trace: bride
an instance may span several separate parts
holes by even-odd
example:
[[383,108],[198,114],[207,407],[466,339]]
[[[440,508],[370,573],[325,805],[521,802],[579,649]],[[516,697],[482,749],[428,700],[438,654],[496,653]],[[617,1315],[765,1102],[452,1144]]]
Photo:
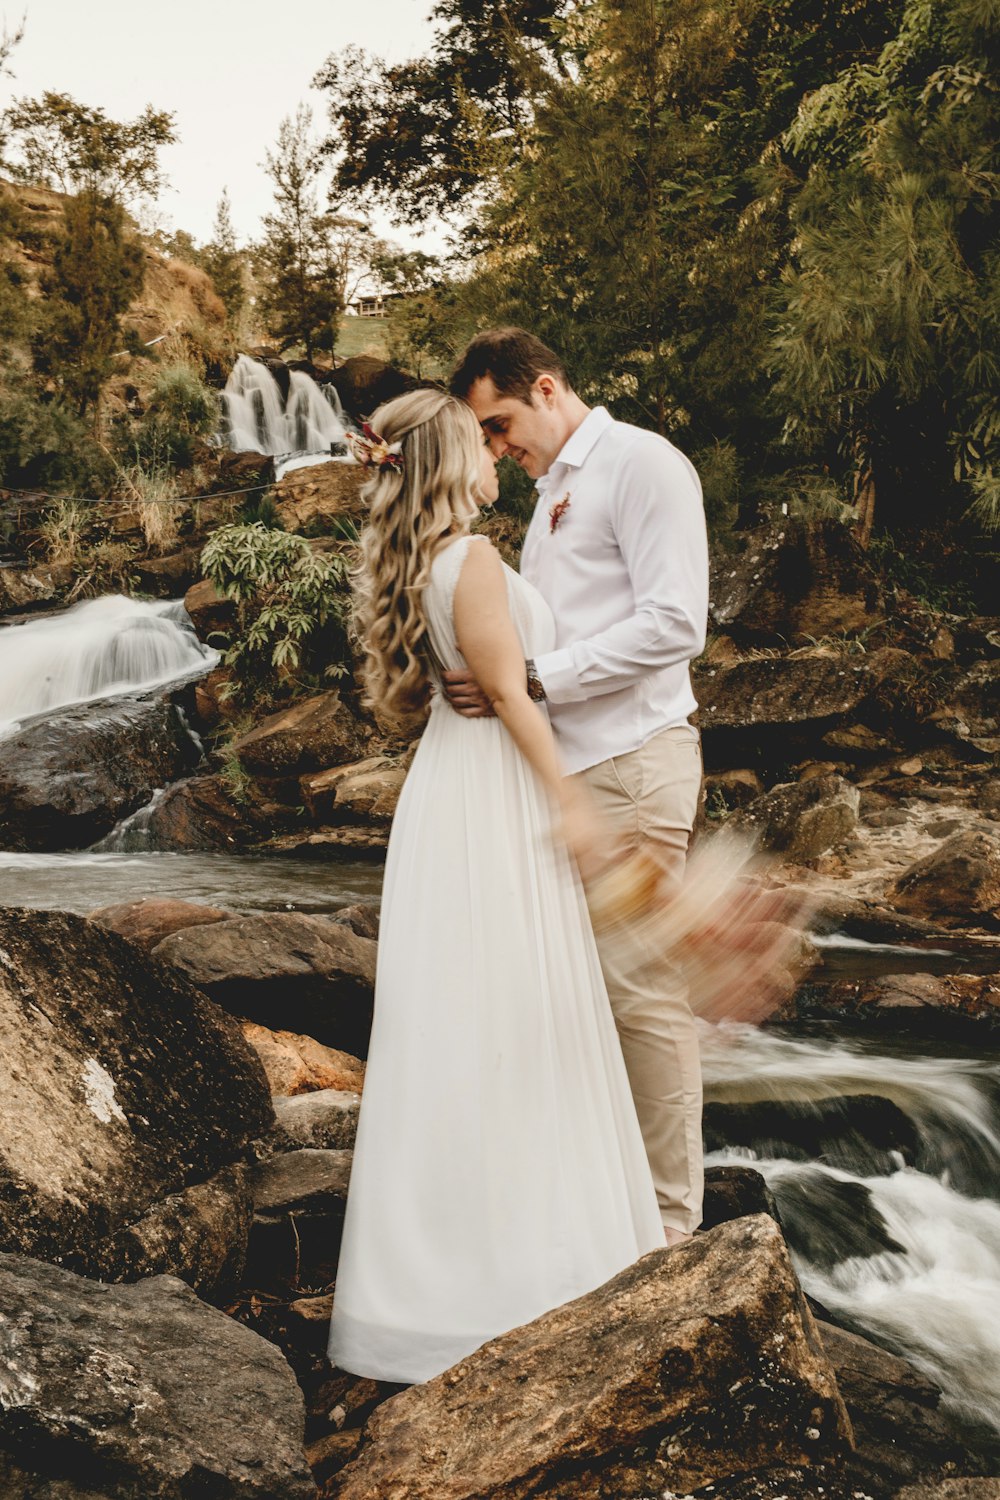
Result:
[[[368,699],[381,718],[405,722],[430,714],[399,802],[387,853],[373,1025],[330,1329],[329,1358],[342,1370],[388,1382],[421,1383],[451,1366],[483,1342],[599,1285],[664,1240],[660,1213],[579,878],[602,854],[604,834],[582,792],[562,776],[545,708],[528,697],[524,660],[553,649],[553,618],[540,596],[503,562],[487,538],[469,535],[480,506],[498,498],[496,462],[468,405],[438,390],[418,390],[382,406],[356,452],[373,469],[355,593]],[[496,717],[465,718],[451,710],[439,687],[442,670],[469,668],[494,704]]]

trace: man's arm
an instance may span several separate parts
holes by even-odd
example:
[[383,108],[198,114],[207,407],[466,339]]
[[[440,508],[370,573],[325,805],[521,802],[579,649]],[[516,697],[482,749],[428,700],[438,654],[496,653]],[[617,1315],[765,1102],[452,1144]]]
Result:
[[578,701],[616,691],[664,667],[695,658],[704,649],[708,604],[708,550],[700,483],[685,457],[674,450],[643,444],[625,457],[611,499],[612,524],[631,582],[635,605],[633,614],[596,635],[535,658],[535,668],[549,700],[555,703]]

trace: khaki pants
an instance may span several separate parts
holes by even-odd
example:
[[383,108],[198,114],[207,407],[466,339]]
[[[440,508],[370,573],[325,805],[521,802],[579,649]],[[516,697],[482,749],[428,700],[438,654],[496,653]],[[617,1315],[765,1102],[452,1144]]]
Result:
[[[600,955],[664,1225],[689,1234],[702,1222],[703,1158],[701,1130],[702,1086],[697,1030],[687,1000],[686,984],[681,970],[643,960],[643,949],[623,955],[620,940],[613,955],[608,944]],[[631,848],[647,844],[669,871],[681,878],[700,791],[702,772],[700,743],[688,725],[661,730],[636,751],[601,762],[577,775],[589,786],[618,837]]]

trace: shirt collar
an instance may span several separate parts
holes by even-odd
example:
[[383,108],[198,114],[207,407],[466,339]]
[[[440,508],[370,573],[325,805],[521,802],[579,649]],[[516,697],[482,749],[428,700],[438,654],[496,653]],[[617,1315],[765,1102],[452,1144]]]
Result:
[[556,471],[560,466],[567,468],[580,468],[600,438],[614,420],[603,405],[590,410],[587,416],[568,438],[547,472],[536,479],[535,486],[540,497],[544,496],[553,483]]

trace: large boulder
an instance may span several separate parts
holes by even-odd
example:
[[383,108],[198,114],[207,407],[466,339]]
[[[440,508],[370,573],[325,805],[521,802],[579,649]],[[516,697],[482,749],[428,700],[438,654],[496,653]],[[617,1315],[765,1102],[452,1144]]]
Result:
[[197,1495],[219,1500],[309,1500],[317,1493],[303,1455],[304,1402],[291,1370],[275,1345],[202,1301],[180,1280],[159,1275],[131,1287],[101,1284],[27,1257],[0,1253],[0,1326],[3,1330],[4,1399],[0,1403],[0,1493],[23,1500],[192,1500]]
[[172,970],[116,934],[69,913],[0,910],[0,1249],[37,1256],[103,1279],[128,1279],[169,1270],[209,1293],[231,1285],[240,1272],[249,1228],[250,1205],[245,1166],[253,1143],[274,1123],[266,1077],[236,1022]]
[[860,790],[838,775],[829,773],[795,783],[779,784],[728,818],[726,827],[739,829],[754,836],[762,849],[781,853],[789,860],[799,863],[819,855],[849,837],[857,827],[860,804]]
[[203,775],[190,778],[166,789],[130,827],[129,837],[144,851],[205,851],[238,852],[265,837],[271,828],[259,807],[245,800],[237,801],[222,775]]
[[26,568],[0,567],[0,614],[25,612],[30,610],[43,609],[57,603],[73,581],[73,569],[70,565],[52,566],[43,564]]
[[325,1046],[311,1037],[281,1030],[273,1031],[256,1023],[244,1021],[242,1029],[247,1040],[257,1053],[264,1069],[273,1095],[289,1096],[329,1090],[359,1092],[363,1085],[365,1065],[361,1060],[343,1051]]
[[67,709],[36,719],[12,734],[0,737],[0,845],[17,851],[86,848],[104,836],[119,822],[147,802],[157,788],[177,779],[197,762],[200,754],[176,707],[166,699],[124,698]]
[[265,913],[177,931],[154,949],[156,955],[177,967],[187,978],[232,1013],[267,1026],[277,1023],[359,1056],[366,1056],[371,1023],[377,944],[329,917],[297,913]]
[[246,771],[259,778],[276,779],[301,775],[358,759],[364,747],[364,738],[358,723],[338,691],[330,691],[305,700],[269,717],[249,733],[234,741],[230,748]]
[[896,881],[887,893],[894,905],[902,911],[939,920],[946,926],[994,924],[1000,919],[1000,840],[985,831],[968,829],[954,833],[929,854],[913,863]]
[[335,522],[347,519],[360,523],[364,515],[364,504],[360,495],[361,487],[370,476],[363,467],[354,463],[333,462],[290,471],[277,484],[274,493],[279,515],[286,531],[297,532],[307,528],[314,536],[320,528],[328,531]]
[[201,578],[200,547],[188,546],[162,557],[147,558],[135,563],[136,574],[142,591],[157,598],[173,599],[185,594]]
[[353,417],[366,419],[383,403],[414,388],[417,383],[411,376],[380,359],[366,355],[357,355],[348,359],[333,372],[329,383],[334,386],[344,407]]
[[330,1150],[350,1150],[354,1145],[361,1099],[359,1091],[324,1089],[292,1096],[278,1096],[273,1099],[276,1122],[274,1131],[269,1139],[277,1150],[288,1151],[303,1148]]
[[214,635],[228,637],[235,625],[237,609],[235,601],[220,594],[211,580],[203,579],[190,586],[184,597],[185,609],[200,640],[204,642]]
[[337,1500],[381,1500],[393,1493],[415,1500],[462,1500],[488,1495],[514,1500],[540,1497],[606,1500],[611,1496],[681,1494],[732,1475],[778,1464],[818,1463],[842,1453],[851,1442],[850,1423],[777,1224],[761,1214],[723,1225],[679,1247],[650,1253],[593,1292],[483,1345],[453,1368],[384,1402],[369,1419],[364,1446],[336,1479]]
[[1000,1037],[1000,984],[996,975],[907,973],[806,984],[796,998],[796,1012],[801,1019],[857,1023],[897,1034],[913,1034],[981,1044]]
[[406,766],[399,758],[371,757],[351,765],[337,767],[301,778],[302,797],[314,821],[321,823],[335,823],[345,821],[366,821],[387,822],[392,820],[406,775]]
[[797,644],[827,636],[856,633],[868,625],[879,604],[878,583],[857,540],[848,528],[833,519],[808,522],[790,518],[748,534],[742,554],[720,554],[713,565],[711,618],[737,640],[760,643]]

